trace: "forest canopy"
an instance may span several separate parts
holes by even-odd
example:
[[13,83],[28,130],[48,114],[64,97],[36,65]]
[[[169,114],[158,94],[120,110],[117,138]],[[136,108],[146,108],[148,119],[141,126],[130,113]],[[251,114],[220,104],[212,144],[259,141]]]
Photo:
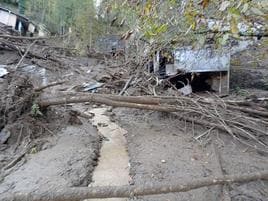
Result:
[[160,44],[175,43],[175,44],[193,42],[198,45],[203,45],[209,38],[213,38],[217,44],[224,45],[229,38],[238,38],[242,36],[246,36],[250,37],[254,36],[259,37],[267,35],[268,7],[268,1],[264,0],[228,0],[224,1],[220,0],[97,0],[0,0],[3,2],[19,6],[20,10],[36,22],[43,24],[53,33],[65,33],[71,30],[74,32],[76,37],[83,41],[93,40],[101,35],[110,34],[115,34],[122,35],[125,33],[135,33],[136,37],[141,38],[151,43],[156,42]]

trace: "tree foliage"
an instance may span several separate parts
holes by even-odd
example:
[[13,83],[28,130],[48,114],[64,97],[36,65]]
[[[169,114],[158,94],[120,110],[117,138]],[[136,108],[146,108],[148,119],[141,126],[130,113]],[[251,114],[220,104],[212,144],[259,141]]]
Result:
[[193,43],[201,45],[205,43],[210,35],[220,44],[224,44],[228,39],[230,37],[238,38],[242,35],[247,35],[249,36],[267,33],[268,9],[268,2],[264,0],[192,0],[112,0],[108,1],[103,1],[103,12],[119,16],[126,19],[129,28],[137,31],[140,35],[142,37],[151,42],[165,43],[169,42],[178,43]]
[[[101,0],[99,7],[96,7],[96,0],[22,0],[26,1],[26,15],[38,22],[46,25],[51,32],[56,33],[67,32],[71,27],[77,38],[81,39],[83,44],[90,43],[96,38],[101,35],[108,34],[122,34],[126,32],[130,33],[135,32],[136,37],[141,38],[151,43],[157,43],[162,45],[169,44],[189,44],[202,45],[212,38],[216,44],[224,45],[230,37],[239,39],[241,35],[256,35],[267,34],[268,24],[268,0]],[[0,0],[14,4],[21,0]]]

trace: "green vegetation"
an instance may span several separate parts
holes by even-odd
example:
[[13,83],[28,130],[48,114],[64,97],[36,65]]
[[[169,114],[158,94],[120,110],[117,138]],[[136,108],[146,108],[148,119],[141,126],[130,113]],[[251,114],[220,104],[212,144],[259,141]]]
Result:
[[[67,33],[71,29],[74,37],[80,41],[80,44],[89,45],[97,38],[102,35],[109,34],[122,34],[128,32],[134,32],[137,39],[143,38],[152,44],[156,43],[160,45],[171,44],[193,44],[198,46],[202,45],[210,38],[214,39],[215,44],[223,46],[230,37],[236,38],[240,38],[239,25],[240,21],[247,26],[246,34],[251,35],[255,33],[251,30],[257,23],[263,27],[262,31],[267,33],[268,9],[268,2],[257,0],[228,0],[224,1],[218,0],[141,0],[134,1],[128,0],[104,0],[100,1],[100,5],[96,7],[96,0],[1,0],[4,2],[16,5],[24,5],[25,2],[26,15],[35,21],[44,24],[53,33]],[[211,19],[215,22],[213,27],[208,26]],[[229,27],[227,30],[223,27]]]

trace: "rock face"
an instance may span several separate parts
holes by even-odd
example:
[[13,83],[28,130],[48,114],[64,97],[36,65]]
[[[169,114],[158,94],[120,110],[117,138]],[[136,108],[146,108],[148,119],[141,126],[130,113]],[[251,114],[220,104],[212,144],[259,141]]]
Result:
[[231,65],[231,81],[230,79],[231,88],[235,89],[236,87],[243,88],[252,88],[263,89],[268,90],[268,39],[263,39],[257,44],[250,47],[246,50],[242,52],[236,54],[232,56]]
[[268,68],[252,68],[234,67],[236,68],[232,68],[231,73],[231,80],[230,78],[231,87],[232,89],[239,88],[252,88],[268,90]]

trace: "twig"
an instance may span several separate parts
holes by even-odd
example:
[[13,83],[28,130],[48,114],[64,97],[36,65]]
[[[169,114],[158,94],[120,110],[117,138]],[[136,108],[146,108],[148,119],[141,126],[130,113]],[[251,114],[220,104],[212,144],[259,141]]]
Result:
[[40,87],[35,89],[35,92],[39,92],[47,88],[55,86],[64,84],[66,81],[58,81],[60,82],[55,82],[47,84],[48,85],[42,86]]
[[214,127],[211,128],[203,133],[193,138],[196,140],[198,140],[204,136],[211,133],[212,130],[216,128]]
[[14,166],[26,155],[27,151],[27,150],[22,153],[16,158],[3,168],[3,170],[7,170],[13,167]]
[[23,124],[22,123],[19,135],[17,139],[16,145],[14,151],[15,153],[20,144],[22,135],[23,128]]
[[25,52],[18,63],[15,67],[15,71],[17,71],[17,68],[20,66],[24,59],[27,55],[29,52],[31,48],[36,42],[36,40],[34,41],[30,44]]
[[131,83],[134,77],[135,76],[131,76],[126,83],[124,87],[120,92],[119,95],[122,96],[125,92]]

